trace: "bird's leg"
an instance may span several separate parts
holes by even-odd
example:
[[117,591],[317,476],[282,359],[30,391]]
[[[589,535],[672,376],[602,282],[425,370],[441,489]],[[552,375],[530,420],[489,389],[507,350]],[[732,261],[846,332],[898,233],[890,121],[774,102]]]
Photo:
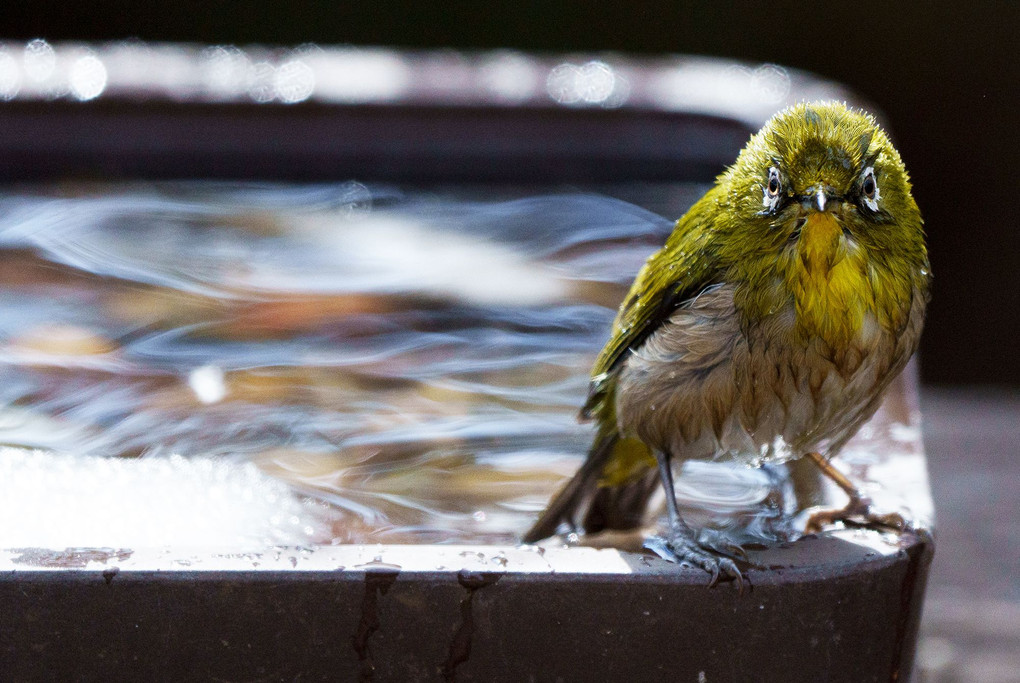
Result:
[[693,533],[689,526],[684,522],[679,512],[676,497],[671,465],[671,456],[667,452],[656,457],[659,471],[660,479],[665,490],[667,510],[671,529],[679,530],[689,536],[693,536]]
[[743,588],[743,578],[739,569],[731,559],[717,555],[698,543],[695,532],[684,522],[677,505],[671,466],[671,454],[657,452],[658,469],[666,497],[666,502],[669,519],[669,530],[663,537],[657,536],[647,539],[644,546],[663,558],[673,562],[685,562],[703,569],[712,575],[709,586],[714,586],[722,576],[735,580],[741,593]]
[[889,528],[899,531],[905,530],[908,525],[905,519],[898,513],[876,514],[871,510],[871,500],[860,492],[852,482],[823,456],[816,452],[809,452],[806,456],[849,497],[848,505],[839,509],[817,511],[810,516],[806,525],[806,533],[817,533],[827,525],[839,521],[845,522],[854,518],[862,518],[866,524]]

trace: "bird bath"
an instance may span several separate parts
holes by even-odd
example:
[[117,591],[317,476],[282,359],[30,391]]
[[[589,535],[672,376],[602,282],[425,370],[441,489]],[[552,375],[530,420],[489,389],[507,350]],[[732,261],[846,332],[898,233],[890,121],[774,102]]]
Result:
[[[91,678],[224,678],[360,676],[362,680],[684,679],[689,680],[902,680],[909,674],[932,545],[932,509],[919,430],[915,367],[894,384],[882,409],[835,461],[885,510],[903,512],[919,529],[898,535],[851,527],[777,544],[774,520],[840,501],[839,492],[793,464],[777,485],[754,470],[720,463],[687,468],[679,482],[681,497],[709,523],[749,544],[748,590],[705,589],[706,575],[638,552],[637,536],[518,546],[515,540],[583,456],[590,432],[574,420],[590,366],[632,275],[680,215],[772,110],[803,97],[850,97],[835,85],[770,65],[752,67],[701,60],[554,59],[515,54],[404,54],[374,50],[250,51],[122,44],[92,48],[50,47],[56,64],[103,66],[103,88],[72,80],[56,97],[31,78],[38,44],[24,54],[21,88],[0,110],[2,326],[0,549],[3,669],[21,680],[45,669]],[[276,79],[233,88],[229,69],[270,63]],[[174,58],[176,84],[140,76]]]

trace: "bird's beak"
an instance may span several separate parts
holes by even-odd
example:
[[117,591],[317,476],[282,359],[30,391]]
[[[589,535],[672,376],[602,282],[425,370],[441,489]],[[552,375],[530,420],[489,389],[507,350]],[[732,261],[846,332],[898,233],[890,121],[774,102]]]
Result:
[[840,247],[842,233],[841,216],[842,199],[832,187],[822,184],[818,184],[809,188],[800,198],[801,208],[801,224],[797,234],[801,261],[808,272],[815,273],[825,277],[842,258],[843,253]]
[[831,211],[836,210],[840,203],[841,198],[831,186],[819,184],[808,189],[800,198],[802,206],[809,211],[816,210],[819,212]]

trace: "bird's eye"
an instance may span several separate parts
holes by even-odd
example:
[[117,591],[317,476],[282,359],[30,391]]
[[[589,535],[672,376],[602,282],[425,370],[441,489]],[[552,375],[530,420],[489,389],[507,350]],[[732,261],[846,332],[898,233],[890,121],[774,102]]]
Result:
[[782,187],[778,169],[774,168],[770,168],[767,189],[768,196],[773,198],[778,196],[781,191]]
[[870,167],[866,172],[863,182],[862,189],[866,197],[870,199],[874,199],[877,188],[873,170]]
[[873,211],[878,211],[878,202],[880,195],[874,171],[872,167],[865,168],[861,186],[861,190],[865,204]]
[[782,184],[778,167],[770,168],[767,182],[763,188],[763,194],[762,201],[763,209],[760,215],[772,215],[777,212],[781,204]]

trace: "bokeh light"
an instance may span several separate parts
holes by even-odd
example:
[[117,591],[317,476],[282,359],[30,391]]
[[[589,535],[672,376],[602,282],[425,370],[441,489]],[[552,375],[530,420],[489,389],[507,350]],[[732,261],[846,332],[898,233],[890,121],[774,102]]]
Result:
[[311,68],[302,59],[291,59],[277,68],[274,77],[274,87],[276,96],[282,103],[291,104],[301,102],[308,99],[313,94],[315,87],[315,76]]
[[31,80],[37,83],[42,83],[50,79],[54,72],[56,63],[56,56],[54,48],[47,42],[41,39],[34,39],[26,44],[23,55],[23,63],[26,76]]
[[17,96],[20,89],[21,75],[17,62],[6,50],[0,49],[0,100],[8,101],[13,99]]
[[129,40],[93,45],[48,42],[40,38],[21,43],[0,41],[0,101],[111,98],[195,103],[218,102],[279,106],[311,101],[328,104],[400,103],[452,106],[555,106],[608,109],[625,105],[632,110],[684,111],[731,117],[755,124],[789,103],[794,85],[800,98],[843,99],[848,95],[839,86],[771,64],[743,64],[696,57],[632,58],[620,55],[578,56],[567,60],[506,50],[472,53],[443,50],[411,52],[369,47],[323,47],[312,43],[291,48],[229,45],[198,46]]
[[229,45],[219,45],[205,48],[200,55],[200,65],[201,79],[206,92],[213,100],[230,100],[248,92],[252,63],[244,52],[235,46]]
[[317,75],[316,90],[317,98],[325,101],[351,103],[394,100],[408,93],[412,83],[410,66],[394,52],[380,49],[350,49],[325,50],[321,54],[305,56],[305,62],[314,68]]
[[107,79],[107,71],[102,61],[93,54],[87,54],[74,61],[69,71],[69,88],[72,96],[81,101],[91,100],[99,96],[106,87]]
[[481,87],[501,101],[514,103],[528,100],[535,95],[541,81],[539,67],[533,60],[521,54],[507,51],[497,53],[486,59],[480,67],[479,77]]
[[550,71],[546,81],[547,91],[550,97],[557,102],[564,105],[598,105],[610,107],[623,105],[629,92],[629,87],[624,79],[620,77],[614,69],[605,62],[594,60],[581,65],[577,65],[567,62],[558,65]]
[[276,94],[274,81],[276,74],[276,68],[270,63],[266,61],[259,61],[252,65],[250,71],[251,75],[247,90],[248,94],[253,101],[259,103],[267,103],[273,101]]

